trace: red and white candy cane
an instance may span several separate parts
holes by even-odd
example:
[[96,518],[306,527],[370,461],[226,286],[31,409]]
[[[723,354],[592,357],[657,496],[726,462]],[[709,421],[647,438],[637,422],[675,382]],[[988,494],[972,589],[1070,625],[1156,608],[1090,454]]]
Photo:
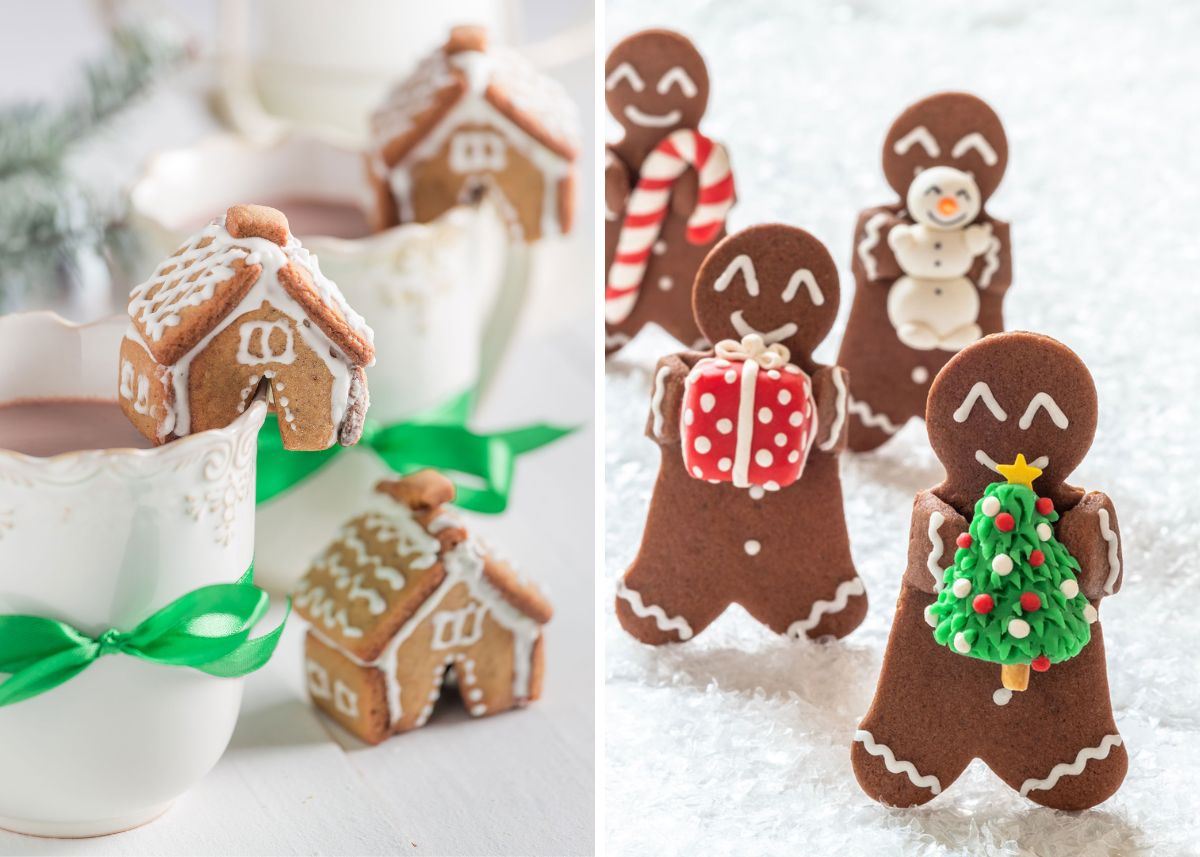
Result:
[[695,169],[699,178],[699,193],[697,205],[688,218],[686,237],[691,244],[702,245],[710,242],[721,229],[734,200],[734,183],[727,151],[722,146],[692,129],[680,129],[666,136],[643,162],[638,183],[629,199],[619,237],[614,261],[608,273],[605,297],[605,316],[608,323],[619,323],[629,315],[635,305],[649,259],[667,214],[670,195],[676,181],[689,167]]

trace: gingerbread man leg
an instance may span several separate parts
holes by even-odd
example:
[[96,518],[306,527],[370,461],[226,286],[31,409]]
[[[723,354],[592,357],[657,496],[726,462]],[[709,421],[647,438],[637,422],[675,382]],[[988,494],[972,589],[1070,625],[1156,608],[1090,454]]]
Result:
[[960,693],[963,685],[972,686],[978,682],[969,678],[971,663],[937,646],[923,617],[924,607],[933,599],[906,587],[902,591],[874,701],[855,733],[851,756],[855,775],[866,794],[887,805],[901,807],[916,806],[930,801],[957,779],[975,755],[970,736],[955,727],[961,720]]
[[639,558],[618,584],[616,594],[616,616],[625,630],[643,643],[654,645],[686,641],[698,634],[723,612],[730,602],[726,599],[712,600],[697,597],[697,592],[710,592],[710,585],[689,570],[687,563],[663,563]]
[[[993,729],[990,747],[981,755],[994,772],[1025,797],[1047,807],[1069,811],[1085,810],[1102,802],[1118,790],[1129,767],[1127,751],[1113,719],[1107,681],[1102,633],[1098,622],[1092,625],[1092,638],[1079,655],[1068,661],[1054,665],[1045,673],[1031,673],[1028,690],[1013,694],[1001,711],[1020,723],[1020,729]],[[1055,716],[1019,717],[1021,707],[1034,704],[1039,712],[1055,712]]]
[[739,584],[738,601],[754,616],[776,632],[815,639],[846,636],[860,624],[867,613],[867,595],[852,560],[836,463],[832,457],[814,454],[808,464],[802,481],[781,491],[761,493],[755,514],[745,516],[755,526],[754,542],[748,542]]

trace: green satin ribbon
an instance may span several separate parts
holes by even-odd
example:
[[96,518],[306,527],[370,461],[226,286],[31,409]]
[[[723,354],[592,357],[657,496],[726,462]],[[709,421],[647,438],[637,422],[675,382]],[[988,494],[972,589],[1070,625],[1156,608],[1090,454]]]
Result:
[[273,631],[251,640],[248,635],[269,609],[269,594],[253,585],[253,565],[236,583],[210,585],[193,590],[152,614],[128,633],[112,628],[93,638],[64,622],[30,615],[0,615],[0,673],[11,675],[0,684],[0,707],[38,696],[70,680],[102,656],[121,653],[159,664],[190,667],[213,676],[231,678],[253,673],[268,662],[276,647],[290,611],[290,598],[284,618]]
[[[478,512],[499,513],[506,509],[517,457],[571,433],[574,429],[541,424],[488,434],[477,434],[464,426],[474,407],[473,389],[436,408],[403,422],[385,426],[368,421],[357,446],[371,448],[392,470],[404,475],[427,467],[442,471],[457,484],[456,505]],[[329,449],[315,452],[284,451],[274,415],[270,415],[259,436],[256,502],[261,503],[283,493],[315,472],[348,448],[335,445]],[[454,477],[471,477],[466,482]]]

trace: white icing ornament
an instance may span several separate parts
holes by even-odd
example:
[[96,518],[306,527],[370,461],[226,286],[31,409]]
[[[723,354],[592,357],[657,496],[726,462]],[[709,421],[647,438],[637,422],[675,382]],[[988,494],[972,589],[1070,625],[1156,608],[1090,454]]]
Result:
[[1079,587],[1078,582],[1074,579],[1069,579],[1063,581],[1060,585],[1060,590],[1062,593],[1068,600],[1073,599],[1079,594]]
[[931,627],[936,627],[938,623],[932,611],[932,605],[925,607],[924,613],[924,617],[927,624]]
[[989,517],[995,517],[1001,509],[1001,504],[998,498],[992,496],[988,496],[982,501],[981,508],[982,513]]
[[965,635],[963,632],[959,632],[954,635],[953,641],[954,647],[959,653],[966,654],[971,651],[971,646],[967,640]]
[[1089,603],[1084,607],[1083,615],[1088,624],[1094,624],[1098,619],[1098,613],[1095,607]]
[[959,598],[964,598],[970,594],[972,590],[972,585],[969,579],[965,578],[958,578],[952,585],[952,591],[955,596]]
[[1014,565],[1011,557],[1006,554],[998,554],[993,559],[991,566],[992,570],[999,575],[1006,576],[1013,570]]
[[1014,618],[1008,623],[1007,632],[1013,637],[1019,639],[1023,639],[1027,637],[1031,630],[1030,625],[1025,620],[1018,618]]
[[1036,532],[1040,540],[1044,542],[1050,540],[1053,535],[1053,531],[1051,527],[1048,523],[1042,522],[1037,525]]

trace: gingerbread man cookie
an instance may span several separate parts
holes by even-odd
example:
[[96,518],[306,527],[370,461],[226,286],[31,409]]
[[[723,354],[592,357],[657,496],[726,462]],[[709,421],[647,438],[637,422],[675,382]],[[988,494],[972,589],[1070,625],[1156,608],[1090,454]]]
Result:
[[624,629],[643,642],[657,644],[691,639],[735,601],[775,632],[812,638],[845,636],[862,622],[867,608],[865,589],[852,560],[844,515],[838,458],[846,439],[847,378],[843,369],[816,364],[811,353],[831,329],[840,299],[836,267],[825,247],[806,231],[781,225],[760,225],[726,238],[711,252],[699,270],[694,289],[695,318],[700,332],[717,344],[712,351],[680,353],[663,358],[656,368],[647,435],[661,447],[662,459],[639,552],[617,589],[616,613]]
[[1127,753],[1113,719],[1098,604],[1120,589],[1123,573],[1120,535],[1112,502],[1101,492],[1085,492],[1064,482],[1089,450],[1097,424],[1097,393],[1087,368],[1073,352],[1051,338],[1022,332],[991,335],[957,353],[933,381],[926,414],[931,444],[946,469],[947,479],[915,500],[908,561],[874,701],[855,734],[851,757],[856,775],[866,794],[891,806],[925,804],[951,785],[973,758],[980,758],[1019,794],[1048,807],[1075,811],[1096,805],[1116,792],[1127,771]]
[[620,141],[607,147],[605,167],[606,287],[605,293],[606,349],[610,354],[625,344],[648,322],[657,323],[680,341],[692,347],[708,346],[694,322],[691,307],[691,284],[704,257],[725,234],[725,219],[734,201],[733,177],[727,151],[697,130],[707,104],[709,84],[704,61],[687,38],[666,30],[647,30],[626,38],[613,49],[605,65],[606,106],[625,131]]
[[884,175],[901,200],[862,211],[856,226],[852,266],[857,287],[838,360],[851,374],[850,448],[861,452],[879,447],[911,418],[923,416],[931,380],[954,353],[985,335],[1003,330],[1002,301],[1012,279],[1009,225],[988,215],[984,206],[1002,179],[1007,161],[1007,139],[997,114],[981,99],[965,93],[941,93],[922,100],[905,110],[888,131],[883,150]]

